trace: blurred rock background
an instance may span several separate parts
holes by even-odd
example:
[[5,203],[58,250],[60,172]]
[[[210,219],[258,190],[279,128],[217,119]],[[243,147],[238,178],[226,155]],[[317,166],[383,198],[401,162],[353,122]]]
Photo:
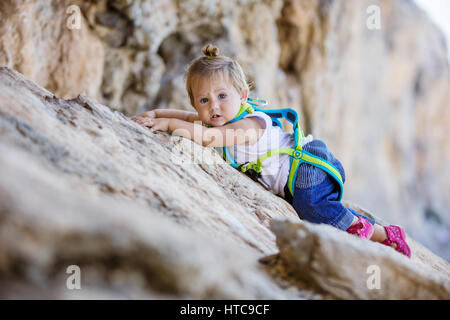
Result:
[[[184,86],[183,74],[188,62],[199,55],[204,44],[215,43],[223,54],[236,58],[242,65],[253,85],[252,97],[266,99],[273,108],[294,107],[299,113],[303,130],[326,142],[345,167],[347,176],[344,199],[353,201],[391,223],[403,225],[408,233],[439,255],[450,261],[450,166],[450,113],[450,74],[444,37],[422,10],[409,0],[340,0],[192,1],[97,0],[88,1],[24,0],[2,0],[0,4],[0,65],[16,70],[60,98],[71,99],[82,93],[129,116],[154,108],[175,108],[192,110]],[[368,24],[374,13],[367,8],[374,5],[380,9],[380,28],[371,28]]]

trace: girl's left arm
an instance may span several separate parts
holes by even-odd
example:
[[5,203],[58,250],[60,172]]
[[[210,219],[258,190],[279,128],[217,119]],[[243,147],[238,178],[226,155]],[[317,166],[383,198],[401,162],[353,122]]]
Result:
[[157,131],[168,131],[175,135],[181,136],[191,140],[198,144],[207,147],[221,147],[234,145],[247,144],[251,145],[257,142],[264,132],[264,129],[260,123],[256,119],[252,118],[242,119],[233,123],[218,127],[205,128],[200,121],[195,121],[194,123],[172,118],[155,118],[143,124],[151,129],[152,132]]

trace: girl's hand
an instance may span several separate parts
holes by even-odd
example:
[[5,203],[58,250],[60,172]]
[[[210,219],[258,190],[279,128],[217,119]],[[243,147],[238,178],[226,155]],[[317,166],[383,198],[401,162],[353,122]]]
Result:
[[149,128],[152,132],[159,131],[168,131],[169,129],[169,123],[170,119],[168,118],[158,118],[154,119],[144,118],[137,121],[137,123],[138,123]]
[[151,110],[152,111],[148,111],[141,114],[140,115],[132,116],[130,119],[139,123],[139,120],[141,120],[145,118],[152,119],[158,118],[156,116],[156,115],[155,111]]

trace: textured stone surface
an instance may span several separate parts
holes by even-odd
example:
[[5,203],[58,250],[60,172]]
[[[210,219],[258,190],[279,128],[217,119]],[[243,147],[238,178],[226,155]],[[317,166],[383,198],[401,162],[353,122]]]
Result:
[[0,66],[6,66],[22,73],[40,85],[56,93],[59,97],[71,98],[83,93],[95,98],[99,99],[105,60],[104,46],[98,37],[92,34],[81,14],[80,18],[81,22],[81,29],[68,29],[68,24],[70,16],[66,11],[73,1],[47,1],[5,0],[0,2]]
[[[296,215],[282,200],[261,192],[262,188],[229,168],[208,164],[186,166],[187,159],[205,156],[208,160],[219,159],[212,153],[183,140],[160,134],[155,137],[123,117],[153,108],[175,108],[191,110],[182,75],[187,63],[199,54],[202,45],[212,42],[241,63],[254,86],[252,96],[269,100],[271,107],[286,106],[298,109],[304,131],[324,140],[344,165],[347,177],[344,198],[364,207],[381,219],[404,226],[409,235],[446,259],[450,259],[450,223],[448,190],[450,186],[449,109],[450,79],[445,42],[442,34],[411,1],[370,0],[329,1],[325,0],[206,1],[82,0],[2,0],[0,4],[0,65],[17,70],[49,92],[32,85],[24,85],[15,75],[2,78],[4,86],[18,85],[2,92],[2,141],[12,148],[18,144],[59,172],[74,176],[113,198],[122,197],[147,206],[153,206],[160,216],[167,217],[200,233],[238,243],[261,255],[274,253],[278,250],[269,227],[270,218]],[[381,29],[370,30],[366,25],[368,5],[378,5],[381,10]],[[80,7],[80,29],[70,29],[67,24],[73,16],[67,10],[71,4]],[[110,290],[97,287],[93,292],[115,296]],[[183,163],[166,166],[173,157]],[[150,160],[156,153],[159,157],[156,164]],[[189,202],[180,202],[180,197],[189,197]],[[232,218],[222,212],[233,212]],[[179,182],[191,189],[180,188]],[[14,286],[21,290],[18,281]]]
[[391,248],[365,239],[361,239],[327,225],[312,224],[307,222],[301,223],[286,222],[273,220],[272,228],[277,237],[277,242],[280,252],[278,258],[289,271],[290,277],[309,283],[337,298],[348,299],[450,299],[450,270],[447,262],[435,256],[431,258],[425,249],[410,238],[407,240],[411,243],[412,255],[411,260],[400,254]]
[[[219,46],[223,53],[236,58],[242,65],[253,85],[252,96],[267,99],[272,107],[290,107],[298,109],[304,131],[324,140],[344,165],[348,178],[343,199],[353,200],[391,222],[399,224],[428,247],[450,260],[450,199],[447,195],[450,185],[450,149],[448,145],[449,127],[450,76],[444,37],[412,0],[353,0],[345,1],[311,0],[222,1],[178,0],[152,1],[131,0],[63,1],[49,0],[17,1],[7,0],[0,3],[0,65],[15,69],[61,98],[74,98],[83,93],[110,107],[131,115],[153,108],[174,108],[192,110],[184,86],[183,73],[188,62],[199,55],[203,45],[210,42]],[[366,22],[370,15],[366,10],[371,4],[380,7],[380,29],[369,29]],[[69,29],[67,25],[73,15],[67,12],[70,4],[80,7],[81,29]]]
[[[275,237],[269,229],[269,220],[275,217],[297,217],[288,204],[225,164],[214,150],[209,150],[180,139],[170,140],[167,134],[154,134],[119,113],[85,97],[68,100],[59,99],[8,68],[0,68],[0,279],[7,282],[0,289],[2,297],[39,297],[39,287],[51,286],[48,297],[78,297],[65,288],[66,269],[70,264],[79,265],[83,273],[82,285],[87,289],[84,296],[158,297],[223,298],[265,298],[270,299],[299,297],[283,291],[258,268],[257,258],[276,252]],[[202,165],[187,163],[193,157],[206,159]],[[32,289],[20,292],[20,281]],[[11,288],[18,287],[16,296]],[[214,159],[222,163],[215,166]]]
[[[450,224],[448,191],[450,174],[446,164],[450,162],[450,151],[448,139],[450,124],[449,104],[450,98],[450,75],[444,37],[423,12],[411,1],[387,1],[287,1],[279,23],[281,52],[280,61],[281,68],[294,78],[293,85],[300,93],[300,103],[306,131],[324,140],[344,165],[347,178],[344,197],[368,208],[379,216],[392,222],[403,225],[411,234],[449,259],[449,243],[445,233]],[[381,13],[381,29],[372,30],[366,27],[368,5],[378,5]]]
[[[153,134],[121,114],[82,95],[72,100],[62,100],[7,67],[0,70],[0,298],[130,298],[257,299],[408,298],[448,298],[449,264],[419,245],[413,244],[413,261],[407,260],[389,248],[353,237],[324,226],[290,225],[301,222],[290,205],[226,164],[212,148],[204,148],[185,139],[162,133]],[[406,273],[398,289],[369,294],[359,287],[366,277],[359,274],[351,278],[343,271],[356,266],[360,269],[372,261],[383,266],[383,286],[401,270]],[[65,287],[68,276],[65,272],[69,265],[78,265],[82,270],[81,292],[71,291]],[[305,256],[323,267],[310,270],[304,262]],[[300,238],[294,233],[295,228],[303,228],[308,236]],[[333,286],[336,276],[343,286],[351,289],[338,290]],[[405,294],[406,290],[418,283],[425,288]],[[275,255],[285,262],[273,267]],[[370,216],[355,204],[345,204]]]

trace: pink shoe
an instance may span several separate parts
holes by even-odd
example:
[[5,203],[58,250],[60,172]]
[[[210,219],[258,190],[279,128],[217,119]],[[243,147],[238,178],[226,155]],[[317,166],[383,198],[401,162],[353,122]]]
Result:
[[387,239],[382,242],[382,244],[384,244],[393,248],[397,251],[404,254],[409,258],[411,257],[411,251],[407,243],[406,242],[406,238],[404,230],[400,227],[399,226],[389,225],[391,226],[384,227],[386,231],[387,235]]
[[369,239],[373,236],[374,229],[373,225],[367,220],[359,216],[358,217],[358,221],[353,225],[349,227],[346,231],[351,234],[354,234],[361,238]]

